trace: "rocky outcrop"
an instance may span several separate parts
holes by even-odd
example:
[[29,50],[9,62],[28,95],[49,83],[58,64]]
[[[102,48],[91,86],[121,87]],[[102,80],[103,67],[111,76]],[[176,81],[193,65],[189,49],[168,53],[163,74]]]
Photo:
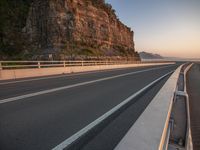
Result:
[[102,0],[35,0],[32,4],[29,13],[26,26],[24,29],[28,38],[29,42],[37,49],[41,49],[41,52],[47,53],[60,54],[64,54],[69,55],[70,53],[74,55],[78,55],[85,56],[83,55],[102,56],[118,56],[134,58],[133,57],[139,58],[138,54],[135,52],[133,39],[134,33],[130,28],[126,26],[118,20],[111,6],[107,4]]
[[65,57],[72,59],[85,58],[91,57],[89,58],[97,59],[109,57],[110,58],[120,58],[139,59],[139,55],[135,52],[133,39],[134,33],[131,29],[119,21],[111,5],[105,3],[104,0],[15,0],[9,1],[5,0],[1,0],[0,3],[0,60],[13,59],[39,59],[44,58],[43,56],[51,54],[57,59],[61,59]]

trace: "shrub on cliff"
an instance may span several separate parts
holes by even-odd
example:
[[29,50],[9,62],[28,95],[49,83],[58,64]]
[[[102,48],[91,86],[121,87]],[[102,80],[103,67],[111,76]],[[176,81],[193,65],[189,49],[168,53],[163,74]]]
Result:
[[98,8],[102,9],[106,12],[108,12],[106,13],[110,16],[117,16],[115,14],[115,10],[113,9],[111,4],[106,3],[105,0],[86,0],[92,2],[92,5]]
[[0,0],[0,46],[0,54],[11,57],[10,56],[16,56],[21,53],[24,47],[24,42],[21,35],[22,33],[22,28],[25,26],[26,22],[26,18],[28,14],[29,7],[31,2],[31,0]]

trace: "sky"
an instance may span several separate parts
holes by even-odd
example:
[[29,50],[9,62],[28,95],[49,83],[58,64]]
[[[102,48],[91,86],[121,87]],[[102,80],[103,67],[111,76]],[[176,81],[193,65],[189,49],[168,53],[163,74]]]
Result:
[[116,11],[116,13],[120,20],[134,31],[135,34],[134,39],[137,52],[143,51],[160,54],[164,56],[171,57],[194,58],[200,58],[200,0],[106,0],[106,2],[110,3]]

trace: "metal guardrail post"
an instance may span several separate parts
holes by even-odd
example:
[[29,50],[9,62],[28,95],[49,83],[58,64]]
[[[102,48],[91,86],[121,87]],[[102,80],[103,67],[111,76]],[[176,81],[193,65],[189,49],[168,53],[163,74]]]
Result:
[[38,62],[38,68],[41,68],[41,64],[42,63]]
[[64,60],[63,65],[65,68],[66,66],[66,62]]
[[82,59],[81,64],[81,66],[84,66],[84,63]]

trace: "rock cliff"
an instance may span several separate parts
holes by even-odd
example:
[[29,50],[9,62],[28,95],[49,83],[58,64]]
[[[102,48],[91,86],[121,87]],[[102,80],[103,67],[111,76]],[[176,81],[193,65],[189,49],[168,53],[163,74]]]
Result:
[[111,5],[105,3],[104,0],[34,0],[30,6],[28,15],[25,26],[22,31],[23,31],[23,35],[26,39],[27,42],[32,49],[37,49],[37,54],[52,54],[59,57],[69,56],[72,57],[86,57],[84,56],[103,57],[111,56],[120,57],[129,57],[129,59],[139,59],[139,55],[135,52],[133,39],[134,33],[131,29],[120,22],[115,13]]

